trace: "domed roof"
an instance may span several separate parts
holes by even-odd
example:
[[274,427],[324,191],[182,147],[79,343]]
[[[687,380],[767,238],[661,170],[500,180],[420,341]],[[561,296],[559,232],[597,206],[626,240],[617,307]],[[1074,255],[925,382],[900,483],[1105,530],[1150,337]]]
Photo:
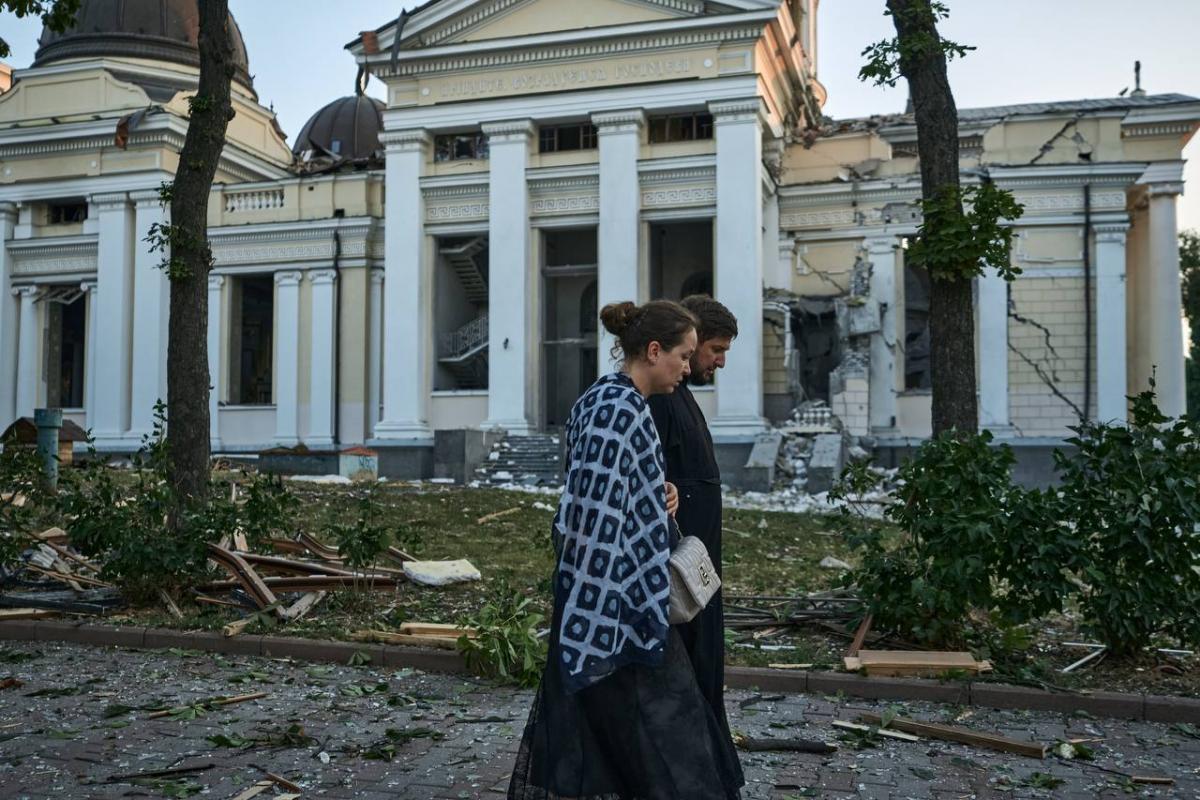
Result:
[[293,152],[303,163],[318,162],[327,165],[340,165],[346,163],[364,163],[379,159],[381,148],[379,137],[382,127],[382,111],[385,106],[383,102],[360,93],[337,99],[317,111],[303,127],[293,147]]
[[[60,34],[45,28],[40,39],[33,66],[41,66],[60,60],[107,56],[156,60],[199,67],[198,39],[199,19],[198,0],[83,0],[74,25]],[[235,80],[248,88],[252,88],[245,45],[238,27],[231,13],[229,20],[234,56]]]

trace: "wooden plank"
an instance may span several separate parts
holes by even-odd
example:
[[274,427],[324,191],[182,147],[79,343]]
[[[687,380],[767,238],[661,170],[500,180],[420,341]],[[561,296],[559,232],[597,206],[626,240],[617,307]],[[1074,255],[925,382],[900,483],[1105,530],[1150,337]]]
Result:
[[[1035,742],[1018,740],[993,734],[979,733],[968,729],[932,723],[922,722],[905,718],[897,717],[888,723],[889,728],[944,741],[950,741],[1044,760],[1048,746]],[[882,718],[876,714],[863,713],[858,716],[859,721],[871,725],[882,726]]]
[[489,514],[483,516],[477,519],[477,524],[485,524],[491,521],[515,514],[521,511],[522,507],[518,506]]
[[244,632],[245,628],[253,621],[253,617],[246,617],[223,626],[222,631],[223,636],[227,638],[232,638],[237,636]]
[[261,609],[274,607],[277,614],[282,616],[282,610],[278,606],[278,601],[273,592],[243,557],[217,545],[209,544],[208,548],[211,559],[217,562],[235,577],[234,585],[240,585]]
[[19,609],[0,609],[0,621],[32,620],[50,618],[59,616],[59,612],[44,609],[23,608]]
[[866,733],[872,733],[879,736],[910,742],[920,742],[920,737],[912,734],[880,727],[864,725],[842,720],[834,720],[830,723],[833,727],[845,730]]
[[246,562],[256,566],[269,568],[290,574],[305,575],[329,575],[352,576],[356,573],[328,565],[249,553],[238,553]]
[[[258,580],[269,590],[283,592],[295,591],[302,592],[343,589],[341,588],[361,588],[379,590],[392,590],[401,583],[402,579],[392,577],[354,576],[289,576],[285,577],[259,577]],[[213,581],[195,588],[205,592],[214,592],[227,591],[244,585],[238,580]]]
[[863,619],[857,630],[850,646],[846,654],[847,657],[857,657],[862,648],[873,622],[873,615],[868,613]]
[[257,783],[238,794],[231,800],[249,800],[272,789],[275,785],[273,781],[269,780],[265,780]]
[[860,650],[857,657],[845,657],[844,662],[847,671],[863,671],[869,675],[892,676],[934,676],[953,671],[961,671],[973,674],[990,671],[991,665],[986,661],[976,661],[970,653],[961,652],[885,651]]
[[249,551],[249,548],[245,534],[241,530],[233,532],[232,536],[234,548],[238,551],[245,552]]
[[401,623],[398,633],[416,636],[431,636],[447,638],[457,638],[464,635],[474,639],[479,633],[473,628],[465,628],[450,624],[411,622]]
[[290,621],[297,621],[301,619],[311,611],[325,597],[327,593],[323,591],[318,591],[305,594],[285,610],[284,617]]

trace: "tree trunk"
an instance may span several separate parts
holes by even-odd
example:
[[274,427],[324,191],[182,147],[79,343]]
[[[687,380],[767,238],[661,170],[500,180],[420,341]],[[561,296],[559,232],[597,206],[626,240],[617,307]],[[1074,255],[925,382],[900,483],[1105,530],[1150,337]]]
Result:
[[191,104],[190,122],[171,193],[169,342],[168,347],[168,478],[181,505],[205,500],[210,476],[210,428],[209,405],[210,377],[207,354],[208,280],[212,257],[207,238],[208,198],[224,143],[228,123],[233,115],[230,92],[234,70],[233,51],[228,24],[228,0],[200,0],[199,44],[200,70],[198,91]]
[[[946,57],[940,47],[926,46],[911,49],[905,46],[915,42],[931,43],[940,41],[930,0],[887,0],[901,48],[900,70],[908,82],[915,113],[923,197],[929,199],[946,190],[957,190],[959,182],[958,116],[953,94],[948,81]],[[935,435],[954,429],[964,434],[974,434],[978,429],[975,358],[975,333],[972,279],[939,275],[931,273],[930,318],[932,397],[932,428]]]

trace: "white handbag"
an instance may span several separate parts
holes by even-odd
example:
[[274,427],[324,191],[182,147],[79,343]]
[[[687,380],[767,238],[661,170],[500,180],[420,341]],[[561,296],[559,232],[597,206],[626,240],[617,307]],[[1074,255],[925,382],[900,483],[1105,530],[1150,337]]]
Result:
[[721,586],[721,582],[714,565],[703,542],[695,536],[684,536],[679,541],[669,557],[670,588],[669,593],[669,623],[673,625],[690,622],[706,607]]

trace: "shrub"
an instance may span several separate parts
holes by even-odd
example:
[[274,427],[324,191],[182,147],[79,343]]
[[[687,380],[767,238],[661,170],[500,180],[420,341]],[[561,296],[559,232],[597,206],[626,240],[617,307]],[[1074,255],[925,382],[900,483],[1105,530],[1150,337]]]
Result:
[[1197,532],[1200,510],[1200,422],[1169,419],[1159,411],[1152,389],[1132,399],[1129,426],[1100,425],[1086,421],[1073,429],[1076,435],[1068,441],[1078,449],[1078,455],[1057,454],[1057,467],[1062,481],[1061,500],[1084,540],[1079,604],[1090,629],[1116,653],[1127,655],[1151,643],[1156,634],[1169,632],[1190,645],[1200,646],[1200,538]]
[[35,449],[18,445],[14,440],[6,442],[0,454],[0,569],[14,564],[31,542],[31,535],[42,526],[47,510],[49,496],[44,491],[42,460]]
[[374,566],[380,559],[388,544],[389,536],[387,528],[376,522],[377,490],[373,488],[358,501],[358,514],[355,520],[349,524],[337,523],[331,526],[330,531],[337,544],[339,552],[348,568],[358,571],[364,571]]
[[483,676],[526,687],[536,686],[539,682],[546,658],[546,647],[535,631],[544,617],[533,609],[533,600],[514,590],[502,580],[478,614],[463,617],[458,624],[477,629],[477,638],[460,637],[457,648],[463,653],[469,669]]
[[1047,493],[1025,490],[1012,484],[1010,473],[1014,458],[1010,447],[993,447],[990,433],[964,437],[948,434],[929,440],[899,469],[896,502],[886,507],[884,519],[900,532],[898,537],[884,525],[873,524],[854,514],[854,500],[877,484],[877,477],[863,464],[851,466],[831,496],[849,502],[845,510],[850,542],[861,550],[861,566],[847,575],[848,582],[857,584],[879,628],[896,631],[929,645],[961,645],[972,613],[981,613],[1005,625],[1019,624],[1060,608],[1072,585],[1065,568],[1074,561],[1078,546],[1069,527],[1056,522]]

